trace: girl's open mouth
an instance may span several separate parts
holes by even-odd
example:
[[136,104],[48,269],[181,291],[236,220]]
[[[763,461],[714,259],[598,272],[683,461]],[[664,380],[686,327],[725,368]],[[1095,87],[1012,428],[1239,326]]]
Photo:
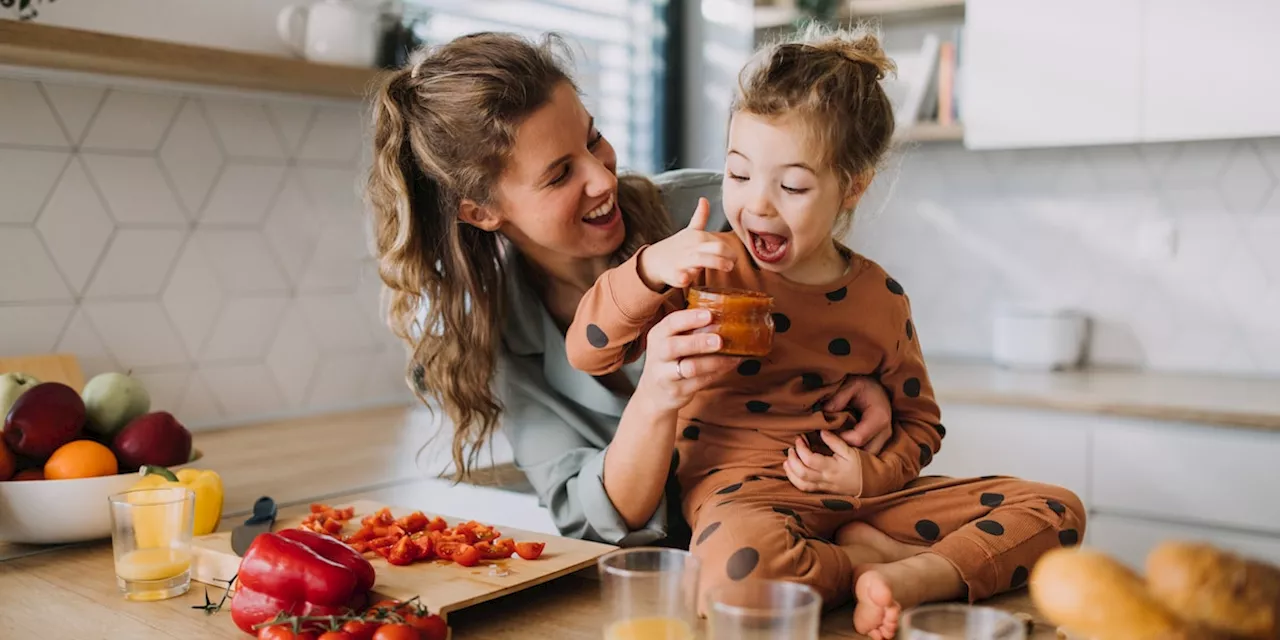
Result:
[[784,236],[767,233],[749,231],[752,251],[757,259],[765,263],[778,263],[786,257],[789,247],[789,240]]

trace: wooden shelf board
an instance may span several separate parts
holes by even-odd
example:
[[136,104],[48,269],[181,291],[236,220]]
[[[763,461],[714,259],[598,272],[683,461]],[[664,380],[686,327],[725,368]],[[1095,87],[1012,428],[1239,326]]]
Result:
[[935,122],[919,122],[905,129],[895,138],[899,141],[912,142],[956,142],[963,141],[964,133],[962,125],[957,124],[947,125],[941,125]]
[[850,17],[865,17],[924,12],[947,9],[962,8],[966,0],[850,0],[842,11],[842,15]]
[[288,58],[210,48],[8,20],[0,20],[0,63],[34,67],[116,75],[186,83],[341,98],[359,98],[371,90],[381,70],[314,63]]

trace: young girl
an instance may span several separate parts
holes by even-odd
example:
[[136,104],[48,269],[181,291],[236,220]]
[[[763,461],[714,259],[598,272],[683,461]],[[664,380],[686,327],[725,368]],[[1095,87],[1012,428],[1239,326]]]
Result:
[[[631,259],[601,276],[582,301],[566,339],[571,364],[593,375],[604,375],[639,357],[649,329],[667,313],[684,307],[684,289],[693,285],[758,290],[774,297],[775,342],[768,357],[742,360],[729,375],[700,371],[695,362],[673,361],[672,380],[714,378],[679,414],[678,469],[684,513],[693,528],[693,551],[703,561],[703,588],[749,577],[797,580],[815,586],[830,606],[856,596],[854,628],[874,638],[894,637],[902,607],[968,595],[971,602],[1024,584],[1036,559],[1051,548],[1077,543],[1084,528],[1084,509],[1068,490],[1006,478],[959,480],[917,477],[939,450],[944,433],[903,288],[878,265],[837,242],[890,143],[894,125],[890,103],[878,81],[893,67],[874,36],[812,30],[798,40],[768,47],[743,71],[731,118],[723,188],[724,210],[733,232],[704,232],[709,209],[704,201],[686,229],[637,252]],[[881,454],[872,455],[849,446],[838,435],[854,418],[823,404],[849,375],[876,375],[891,394],[894,433]],[[712,348],[722,343],[715,333],[692,333],[679,339]],[[814,452],[809,441],[824,443],[830,454]]]

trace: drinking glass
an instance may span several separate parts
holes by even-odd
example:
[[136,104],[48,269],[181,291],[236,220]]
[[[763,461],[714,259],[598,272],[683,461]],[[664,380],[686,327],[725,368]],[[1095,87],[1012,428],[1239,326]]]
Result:
[[194,515],[194,493],[187,488],[170,487],[128,491],[109,496],[112,524],[112,546],[117,583],[127,599],[147,601],[166,599],[187,593],[190,584],[191,546]]
[[1026,640],[1025,624],[1009,613],[993,608],[954,604],[920,606],[905,613],[899,637],[905,640]]
[[661,548],[634,548],[615,551],[598,560],[603,600],[607,613],[604,634],[605,640],[694,640],[697,617],[696,605],[699,561],[687,551]]
[[709,608],[708,612],[709,640],[818,640],[822,605],[822,597],[809,586],[793,582],[769,580],[746,580],[741,582],[727,583],[712,590],[708,595]]

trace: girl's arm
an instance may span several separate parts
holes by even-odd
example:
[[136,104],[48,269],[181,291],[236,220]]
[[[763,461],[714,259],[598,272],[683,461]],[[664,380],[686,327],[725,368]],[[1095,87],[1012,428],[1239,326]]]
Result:
[[622,265],[604,272],[579,303],[574,319],[566,334],[566,347],[568,359],[572,366],[591,375],[600,376],[615,372],[625,364],[634,361],[645,349],[644,335],[664,314],[669,298],[666,292],[658,293],[643,281],[639,269],[640,256],[651,247],[644,247]]

